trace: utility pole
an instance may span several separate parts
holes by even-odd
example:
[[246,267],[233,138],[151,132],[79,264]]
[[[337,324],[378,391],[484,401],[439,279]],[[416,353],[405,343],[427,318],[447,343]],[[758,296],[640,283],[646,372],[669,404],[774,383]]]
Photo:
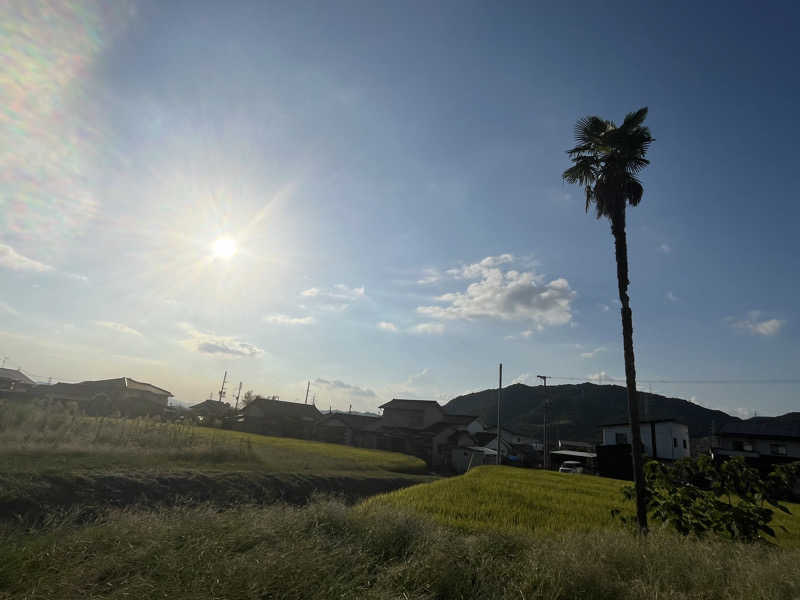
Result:
[[499,379],[497,403],[497,434],[496,438],[497,444],[497,458],[496,465],[502,465],[501,447],[502,440],[501,417],[502,384],[502,362],[499,365]]
[[549,376],[543,375],[537,375],[537,378],[541,379],[545,388],[545,398],[543,424],[543,465],[545,470],[550,469],[549,444],[550,444],[549,435],[549,418],[550,400],[547,396],[547,392],[546,389]]
[[238,409],[238,405],[241,391],[242,387],[242,382],[240,381],[237,393],[235,399],[235,405],[234,410],[237,411]]
[[307,404],[308,397],[310,385],[310,379],[307,384],[307,387],[305,395],[305,399],[304,403]]
[[224,374],[223,380],[220,389],[218,393],[219,395],[219,401],[222,402],[222,400],[225,395],[225,387],[227,379],[227,369]]

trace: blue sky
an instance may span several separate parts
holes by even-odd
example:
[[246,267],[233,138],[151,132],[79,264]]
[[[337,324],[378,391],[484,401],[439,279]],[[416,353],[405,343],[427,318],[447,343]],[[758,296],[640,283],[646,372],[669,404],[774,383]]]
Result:
[[[583,379],[624,376],[612,241],[608,224],[584,213],[581,190],[561,183],[575,119],[589,113],[616,120],[644,105],[654,137],[643,202],[628,214],[632,301],[638,373],[643,380],[787,379],[798,376],[798,208],[793,180],[794,158],[798,10],[790,3],[554,3],[216,2],[71,2],[54,5],[12,2],[1,19],[6,60],[0,72],[0,210],[0,355],[38,377],[67,381],[126,375],[169,388],[180,402],[198,402],[218,387],[223,371],[257,392],[302,400],[308,378],[321,407],[371,409],[395,395],[440,399],[496,385],[497,362],[503,362],[507,381],[535,382],[536,373]],[[646,388],[740,414],[779,414],[796,408],[798,385],[641,383]],[[213,255],[219,238],[234,239],[238,251],[230,259]]]

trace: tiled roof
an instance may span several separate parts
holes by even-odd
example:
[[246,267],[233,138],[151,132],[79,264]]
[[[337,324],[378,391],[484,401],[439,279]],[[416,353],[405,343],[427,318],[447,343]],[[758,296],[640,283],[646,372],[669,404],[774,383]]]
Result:
[[720,436],[731,436],[736,435],[741,436],[787,438],[800,438],[800,412],[795,412],[776,417],[756,417],[743,421],[733,421],[725,424],[719,431]]
[[3,368],[0,368],[0,379],[6,379],[22,383],[33,384],[36,383],[19,370]]

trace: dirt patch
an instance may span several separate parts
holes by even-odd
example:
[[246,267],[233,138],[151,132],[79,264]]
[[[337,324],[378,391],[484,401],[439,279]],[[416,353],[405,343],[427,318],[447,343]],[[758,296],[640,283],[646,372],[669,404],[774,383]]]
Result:
[[224,507],[239,504],[267,504],[277,502],[304,504],[316,493],[334,494],[350,502],[420,483],[422,478],[409,477],[327,476],[281,474],[265,474],[250,472],[204,473],[187,471],[164,474],[139,473],[111,474],[48,474],[25,476],[0,476],[0,521],[13,521],[34,524],[43,522],[56,515],[72,512],[90,519],[92,515],[109,508],[121,508],[135,506],[191,505],[210,503]]

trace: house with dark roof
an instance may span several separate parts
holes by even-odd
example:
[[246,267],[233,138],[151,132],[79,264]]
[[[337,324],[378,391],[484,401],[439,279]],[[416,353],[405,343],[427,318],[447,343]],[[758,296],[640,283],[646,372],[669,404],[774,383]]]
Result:
[[374,447],[375,432],[381,421],[380,416],[346,413],[329,413],[317,421],[314,432],[314,439],[325,442],[342,444],[359,447]]
[[233,407],[228,403],[217,400],[208,399],[204,401],[189,407],[189,410],[196,419],[202,424],[221,424],[222,420],[233,413]]
[[304,404],[279,400],[276,396],[268,398],[257,396],[236,417],[233,425],[236,429],[258,434],[306,439],[312,439],[316,424],[323,416],[313,404]]
[[34,381],[17,369],[0,368],[0,393],[5,392],[13,392],[17,393],[30,391],[36,385]]
[[456,449],[468,445],[475,445],[474,434],[484,429],[478,417],[473,415],[448,414],[438,402],[426,400],[394,399],[380,407],[383,411],[379,426],[375,430],[375,448],[400,452],[416,456],[424,460],[433,470],[454,471],[453,453]]
[[731,421],[723,426],[712,441],[712,455],[719,457],[742,456],[751,463],[766,467],[776,464],[800,460],[800,412],[793,412],[777,417],[755,417],[742,421]]
[[[670,461],[689,457],[691,452],[688,426],[670,417],[654,417],[640,421],[640,434],[643,454],[647,457],[663,461]],[[631,428],[627,417],[619,417],[602,425],[602,444],[596,447],[596,468],[601,476],[632,480]],[[569,451],[557,450],[557,457],[583,461],[581,454],[594,454],[581,451]],[[589,461],[593,457],[587,456],[585,460]]]
[[117,413],[123,416],[130,417],[161,414],[165,412],[172,393],[155,385],[139,381],[126,377],[121,378],[73,383],[58,383],[48,386],[41,386],[36,393],[41,396],[53,400],[76,402],[88,414],[94,416],[105,416]]

